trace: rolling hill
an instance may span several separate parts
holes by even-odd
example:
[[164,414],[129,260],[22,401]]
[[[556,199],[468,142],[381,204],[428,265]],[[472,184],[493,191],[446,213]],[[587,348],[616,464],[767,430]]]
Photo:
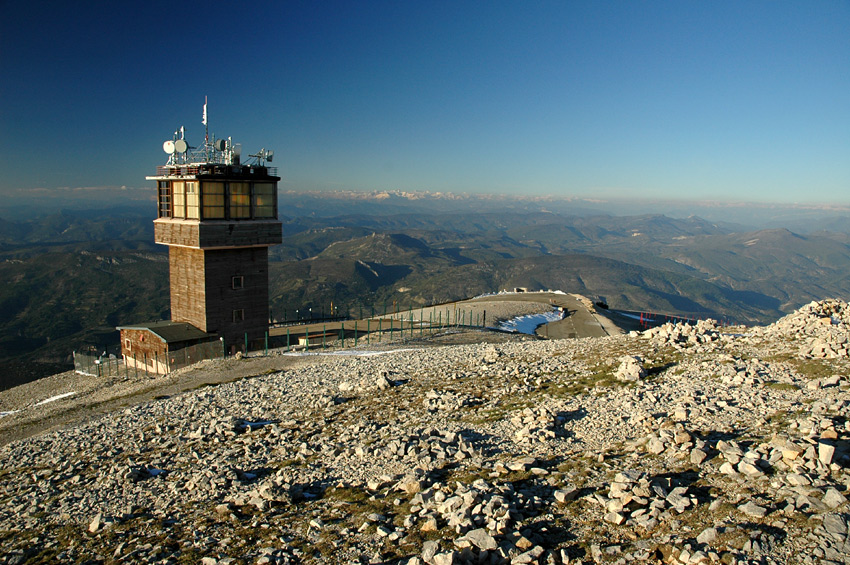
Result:
[[[282,320],[313,309],[314,315],[332,310],[355,315],[396,305],[401,308],[459,299],[507,288],[556,289],[602,297],[615,308],[722,317],[745,322],[769,322],[813,299],[850,296],[850,234],[816,230],[804,235],[784,229],[747,230],[694,217],[680,219],[661,216],[563,215],[544,210],[518,207],[497,211],[493,205],[480,210],[458,201],[425,203],[433,210],[397,206],[385,209],[399,213],[372,215],[357,212],[374,208],[374,203],[339,208],[346,214],[330,217],[304,209],[283,219],[283,244],[270,249],[270,292],[272,317]],[[0,292],[0,365],[7,375],[44,374],[66,365],[71,351],[84,345],[98,345],[115,338],[114,325],[168,318],[169,306],[166,249],[153,243],[151,209],[68,210],[22,221],[0,220],[0,275],[5,284]],[[843,225],[838,218],[829,225]]]

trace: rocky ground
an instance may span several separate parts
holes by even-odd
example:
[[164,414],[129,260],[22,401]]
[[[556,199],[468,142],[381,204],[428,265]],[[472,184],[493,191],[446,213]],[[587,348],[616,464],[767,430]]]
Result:
[[[832,299],[812,304],[764,328],[720,328],[710,321],[604,338],[431,346],[411,341],[374,355],[314,357],[296,364],[289,357],[267,358],[266,374],[150,399],[68,428],[10,442],[0,449],[0,562],[183,563],[623,563],[840,563],[849,562],[850,410],[850,305]],[[235,374],[253,360],[227,361]]]

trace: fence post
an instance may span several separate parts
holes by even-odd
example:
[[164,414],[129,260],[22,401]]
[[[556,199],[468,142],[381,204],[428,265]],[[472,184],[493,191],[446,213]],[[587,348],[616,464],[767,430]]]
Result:
[[323,324],[322,344],[322,348],[325,349],[326,345],[326,324]]
[[248,355],[248,336],[247,332],[245,332],[244,337],[245,344],[244,347],[244,356],[247,357]]
[[355,320],[354,327],[354,347],[357,347],[358,333],[358,322],[359,321]]
[[145,351],[144,356],[144,362],[145,372],[145,376],[149,376],[148,368],[148,364],[147,355]]
[[393,339],[393,318],[391,315],[390,320],[390,341],[394,340]]
[[268,356],[268,331],[266,331],[265,334],[265,341],[264,352],[264,356]]

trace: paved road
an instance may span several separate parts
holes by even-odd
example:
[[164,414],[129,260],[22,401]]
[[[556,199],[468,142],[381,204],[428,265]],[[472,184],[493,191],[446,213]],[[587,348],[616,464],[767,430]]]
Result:
[[591,301],[578,295],[569,294],[532,292],[484,297],[473,300],[490,301],[527,301],[548,304],[563,308],[565,312],[565,318],[559,321],[549,323],[538,328],[536,334],[544,338],[557,339],[599,337],[620,334],[624,332],[609,319],[596,313]]

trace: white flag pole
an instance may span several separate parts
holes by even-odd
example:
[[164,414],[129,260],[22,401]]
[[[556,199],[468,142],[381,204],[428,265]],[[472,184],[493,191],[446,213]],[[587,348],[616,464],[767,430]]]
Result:
[[207,108],[207,96],[205,96],[205,102],[203,108],[203,113],[202,122],[204,126],[205,124],[205,142],[208,142],[208,131]]

